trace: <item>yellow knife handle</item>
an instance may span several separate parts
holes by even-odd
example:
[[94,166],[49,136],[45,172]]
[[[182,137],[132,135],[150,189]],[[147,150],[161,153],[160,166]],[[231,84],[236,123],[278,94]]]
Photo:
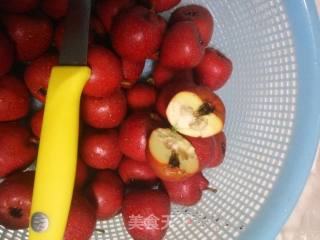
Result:
[[62,240],[67,222],[73,191],[77,160],[78,144],[79,118],[79,114],[81,93],[86,82],[90,78],[91,69],[85,66],[58,66],[53,68],[51,73],[46,100],[38,154],[36,166],[36,170],[30,218],[29,235],[29,240]]

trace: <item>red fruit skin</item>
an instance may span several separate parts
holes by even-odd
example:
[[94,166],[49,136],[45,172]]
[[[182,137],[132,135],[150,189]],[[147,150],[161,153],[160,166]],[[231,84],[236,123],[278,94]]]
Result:
[[201,171],[211,165],[213,159],[215,155],[215,147],[216,145],[214,137],[202,138],[197,138],[188,136],[184,136],[191,144],[194,148],[196,153],[199,160],[199,171]]
[[31,10],[35,8],[38,4],[39,0],[1,0],[0,3],[0,10],[12,13],[23,13]]
[[[126,228],[130,235],[135,239],[146,239],[159,240],[163,239],[167,231],[170,212],[170,201],[168,196],[164,191],[158,190],[147,189],[145,190],[134,190],[126,195],[123,202],[122,213],[123,220]],[[151,217],[156,217],[157,221],[156,222],[158,227],[151,228],[146,225],[146,219]],[[132,226],[132,218],[137,216],[141,216],[143,220],[138,222],[144,223],[138,226],[142,228]]]
[[189,87],[193,87],[196,85],[193,81],[192,72],[188,70],[189,71],[184,71],[177,73],[172,81],[171,81],[163,87],[158,95],[156,103],[156,109],[160,116],[164,118],[165,119],[167,118],[166,113],[166,109],[171,99],[179,92]]
[[225,132],[221,132],[214,136],[213,135],[215,142],[215,148],[214,155],[208,166],[209,167],[211,168],[219,166],[223,161],[225,156],[226,148],[226,137],[224,133]]
[[133,6],[136,2],[133,0],[98,0],[96,3],[96,8],[95,10],[97,15],[101,21],[105,28],[107,32],[110,32],[113,21],[115,17],[120,11],[128,8]]
[[72,201],[70,210],[67,224],[64,236],[64,240],[88,240],[92,235],[95,228],[96,221],[95,210],[91,203],[83,196],[79,193],[75,193]]
[[141,6],[137,6],[118,15],[114,22],[112,26],[111,33],[111,38],[112,44],[117,53],[122,57],[129,60],[136,62],[140,62],[152,56],[160,47],[161,42],[164,29],[162,17],[158,16],[153,12]]
[[14,60],[14,49],[12,44],[8,38],[3,34],[0,31],[0,77],[4,75],[9,72],[13,64]]
[[177,85],[171,85],[167,87],[166,87],[160,91],[156,103],[156,109],[160,116],[165,119],[167,118],[166,113],[166,109],[170,101],[173,97],[175,94],[179,92],[179,90],[177,90]]
[[26,116],[28,112],[30,107],[29,102],[29,94],[27,88],[24,83],[12,75],[6,75],[1,77],[0,78],[0,121],[10,121],[19,119]]
[[127,97],[128,105],[131,109],[136,110],[150,110],[154,105],[156,101],[157,96],[157,92],[156,89],[152,86],[148,84],[142,83],[138,83],[132,88],[127,91]]
[[157,63],[153,71],[152,76],[153,81],[156,87],[161,87],[163,86],[172,80],[175,73],[175,71],[169,68],[163,66],[159,63]]
[[122,71],[124,79],[123,80],[120,85],[124,88],[131,88],[138,80],[143,71],[145,63],[145,61],[139,62],[133,62],[129,60],[123,59],[122,60]]
[[146,161],[146,151],[147,141],[150,134],[152,130],[162,124],[162,123],[155,120],[151,118],[150,113],[141,112],[137,112],[132,114],[125,120],[121,126],[119,136],[119,142],[120,148],[123,154],[124,154],[128,157],[133,159],[137,161]]
[[31,207],[31,203],[33,188],[34,175],[34,171],[28,171],[15,174],[10,176],[1,183],[0,184],[0,224],[9,229],[16,229],[27,228],[29,223],[29,218]]
[[102,36],[106,34],[107,34],[106,30],[104,26],[98,17],[94,16],[92,16],[90,20],[90,27],[91,31],[92,31],[96,34],[100,36]]
[[75,181],[75,187],[78,189],[80,189],[86,182],[89,176],[89,170],[87,166],[82,160],[78,159],[77,164],[76,174]]
[[163,181],[164,186],[169,196],[171,201],[174,203],[186,206],[190,206],[194,205],[200,201],[202,196],[202,191],[208,188],[209,183],[207,179],[203,176],[201,172],[196,174],[185,180],[177,182],[165,181]]
[[91,199],[95,202],[96,208],[96,215],[99,220],[104,220],[112,218],[120,212],[122,206],[124,191],[124,185],[121,180],[119,176],[114,172],[109,170],[104,170],[106,171],[101,171],[97,173],[91,184],[89,188],[89,195]]
[[119,174],[123,181],[123,182],[127,184],[133,181],[154,182],[158,179],[151,167],[150,167],[148,163],[144,162],[136,161],[130,158],[126,157],[124,157],[124,158],[121,162],[118,169]]
[[85,134],[81,142],[81,146],[80,151],[82,160],[91,167],[98,169],[116,169],[118,166],[122,157],[122,154],[119,147],[119,143],[118,134],[116,130],[110,129],[111,130],[95,131]]
[[196,78],[199,83],[208,87],[212,90],[217,90],[224,86],[230,77],[232,73],[233,67],[231,60],[218,51],[212,48],[207,48],[204,56],[198,66],[196,66],[194,70]]
[[180,0],[145,0],[146,4],[151,7],[154,11],[158,12],[162,12],[170,9],[174,7],[180,3],[182,1]]
[[194,23],[190,21],[181,21],[183,22],[178,22],[169,28],[164,37],[160,53],[160,63],[164,66],[171,68],[178,69],[186,69],[195,67],[199,64],[204,54],[204,48],[201,43],[202,41],[200,37],[199,33]]
[[202,6],[193,4],[191,5],[183,6],[176,9],[172,14],[169,20],[169,24],[172,25],[176,24],[177,22],[184,21],[191,21],[194,23],[198,30],[202,41],[204,46],[207,46],[211,40],[214,28],[214,21],[212,16],[208,9]]
[[28,129],[24,127],[17,123],[11,122],[7,123],[0,123],[0,178],[5,176],[15,171],[23,168],[29,166],[35,158],[37,153],[37,149],[35,145],[31,142],[32,136]]
[[53,67],[57,65],[58,65],[58,55],[54,53],[48,53],[41,56],[32,62],[26,69],[24,75],[24,80],[28,88],[32,95],[40,101],[44,103],[46,98],[46,93],[51,72],[52,68]]
[[55,19],[58,19],[63,17],[66,16],[68,7],[69,0],[42,0],[41,3],[41,7],[44,12],[49,16]]
[[196,85],[194,80],[193,71],[190,69],[186,69],[188,70],[184,70],[176,71],[174,76],[174,80],[177,81],[181,81],[181,84],[185,86],[194,86]]
[[50,22],[47,18],[31,16],[23,15],[5,15],[1,17],[2,22],[4,25],[13,42],[15,43],[17,56],[18,60],[25,61],[30,61],[35,59],[46,51],[50,45],[53,33],[53,30]]
[[82,103],[82,108],[81,106],[83,120],[88,124],[93,127],[98,128],[113,128],[119,126],[123,120],[127,112],[127,107],[126,98],[122,90],[118,90],[114,92],[114,93],[107,97],[100,98],[87,96],[83,96]]
[[85,95],[97,97],[104,97],[110,94],[120,87],[120,82],[122,78],[121,65],[119,60],[116,55],[109,50],[101,46],[92,46],[88,52],[88,64],[91,69],[91,74],[90,78],[86,84],[83,92]]
[[36,137],[40,138],[42,123],[43,119],[44,109],[42,109],[34,113],[34,114],[31,119],[30,123],[32,132]]

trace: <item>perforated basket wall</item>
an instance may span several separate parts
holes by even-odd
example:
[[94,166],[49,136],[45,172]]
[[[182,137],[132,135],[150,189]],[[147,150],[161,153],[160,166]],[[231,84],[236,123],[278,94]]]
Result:
[[[238,239],[253,240],[272,239],[288,216],[303,186],[313,159],[319,133],[319,97],[316,89],[320,90],[318,62],[319,52],[316,44],[319,34],[312,26],[317,19],[313,1],[293,0],[211,0],[188,1],[183,0],[181,6],[193,2],[203,5],[210,9],[215,19],[214,37],[210,45],[219,49],[232,59],[234,67],[232,78],[219,94],[225,102],[227,111],[226,133],[228,141],[226,159],[222,166],[214,170],[208,170],[204,173],[209,179],[212,186],[218,189],[218,193],[205,192],[201,203],[191,208],[173,207],[170,228],[166,236],[168,240],[203,239]],[[92,239],[126,240],[130,238],[125,229],[120,215],[112,220],[97,223],[97,228],[105,230],[96,232]],[[27,239],[26,231],[9,231],[0,226],[0,239]]]

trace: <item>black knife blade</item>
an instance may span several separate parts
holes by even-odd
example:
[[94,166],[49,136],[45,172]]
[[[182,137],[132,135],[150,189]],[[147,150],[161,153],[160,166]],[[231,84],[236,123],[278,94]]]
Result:
[[62,44],[60,51],[59,61],[59,65],[73,66],[74,65],[87,65],[88,38],[89,32],[89,26],[91,7],[91,0],[70,0],[68,9],[68,13],[65,22],[65,29]]

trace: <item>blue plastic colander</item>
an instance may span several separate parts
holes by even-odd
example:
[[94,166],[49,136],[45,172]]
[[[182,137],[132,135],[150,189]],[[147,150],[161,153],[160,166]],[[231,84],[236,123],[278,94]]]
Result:
[[[281,229],[294,207],[302,191],[315,157],[320,135],[320,23],[314,0],[206,0],[190,1],[184,0],[180,5],[195,3],[203,5],[210,9],[215,19],[215,30],[211,45],[219,49],[232,59],[234,67],[232,78],[218,94],[222,97],[226,105],[227,113],[226,133],[228,141],[226,159],[223,165],[216,169],[204,172],[213,186],[218,189],[218,193],[206,192],[198,205],[190,208],[174,206],[169,230],[165,239],[176,240],[196,239],[207,240],[221,239],[262,240],[272,240]],[[130,240],[120,216],[111,220],[97,223],[97,228],[104,229],[105,234],[98,230],[91,239]],[[0,226],[0,239],[27,239],[27,232],[23,230],[17,231],[9,231]]]

